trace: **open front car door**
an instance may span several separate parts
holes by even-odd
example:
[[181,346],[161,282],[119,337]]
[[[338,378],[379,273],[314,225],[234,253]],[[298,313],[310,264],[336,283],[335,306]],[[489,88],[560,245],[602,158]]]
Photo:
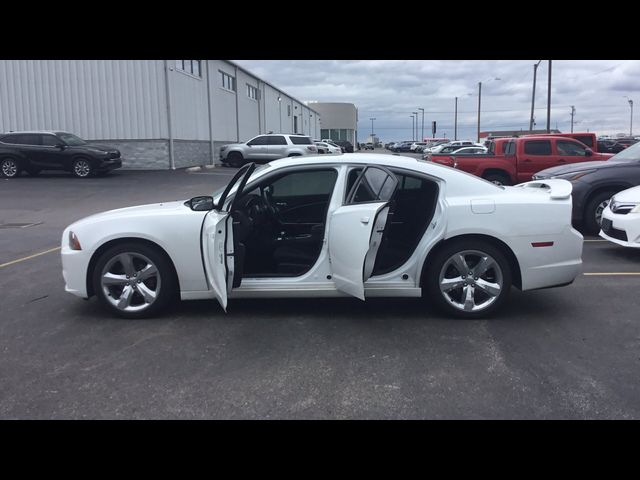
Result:
[[392,172],[382,166],[368,166],[363,169],[348,193],[344,204],[334,211],[330,219],[329,238],[329,251],[333,280],[338,290],[364,300],[364,283],[371,275],[388,220],[392,213],[390,201],[399,182]]
[[[214,209],[206,215],[203,224],[201,241],[204,265],[209,286],[222,307],[226,312],[228,294],[234,285],[234,277],[243,275],[241,271],[237,272],[235,268],[236,264],[235,256],[232,219],[233,204],[241,197],[244,188],[249,178],[255,169],[255,164],[251,163],[242,167],[231,180],[220,197]],[[231,202],[227,202],[227,198],[232,189],[237,183],[238,187],[234,198]]]

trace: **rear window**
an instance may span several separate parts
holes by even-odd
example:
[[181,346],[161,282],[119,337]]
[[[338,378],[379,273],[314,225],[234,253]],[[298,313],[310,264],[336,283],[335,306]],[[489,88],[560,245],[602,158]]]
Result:
[[292,143],[298,145],[310,145],[313,143],[312,142],[310,137],[302,136],[291,136],[290,138]]
[[524,150],[525,154],[534,155],[551,155],[551,142],[548,140],[531,140],[529,141],[525,141],[525,145]]
[[511,155],[515,154],[515,143],[514,141],[511,141],[507,142],[503,145],[504,155]]

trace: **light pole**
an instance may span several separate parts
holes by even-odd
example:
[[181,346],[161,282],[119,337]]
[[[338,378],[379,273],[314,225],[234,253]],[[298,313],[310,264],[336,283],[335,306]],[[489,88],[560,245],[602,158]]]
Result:
[[552,62],[550,59],[548,62],[548,87],[547,110],[547,133],[550,133],[550,125],[551,105],[551,86],[552,66]]
[[633,118],[633,100],[631,99],[627,96],[624,97],[627,98],[630,108],[630,132],[629,137],[633,136],[632,130]]
[[422,136],[420,141],[424,141],[424,115],[425,111],[424,108],[422,108],[418,107],[418,110],[422,111],[422,115],[421,126]]
[[377,119],[375,118],[370,118],[371,122],[371,142],[374,143],[374,121]]
[[279,112],[280,126],[279,133],[282,133],[282,107],[281,109],[282,103],[282,97],[280,96],[279,95],[277,99],[279,103]]
[[415,121],[416,119],[413,114],[409,116],[412,118],[412,140],[415,140]]
[[[478,82],[478,109],[477,130],[477,141],[479,144],[480,138],[480,126],[481,104],[481,98],[482,82]],[[490,81],[497,81],[501,80],[500,78],[496,77],[495,77],[486,82],[487,83]]]
[[454,140],[457,140],[457,113],[458,101],[458,97],[455,97],[455,104],[454,123]]
[[573,133],[574,123],[575,108],[576,107],[572,105],[571,108],[571,133]]
[[532,131],[533,126],[534,122],[534,107],[535,103],[536,83],[537,69],[542,60],[541,60],[536,64],[534,64],[533,88],[532,95],[531,113],[530,118],[529,130]]
[[412,112],[415,116],[415,141],[419,140],[418,139],[418,112]]

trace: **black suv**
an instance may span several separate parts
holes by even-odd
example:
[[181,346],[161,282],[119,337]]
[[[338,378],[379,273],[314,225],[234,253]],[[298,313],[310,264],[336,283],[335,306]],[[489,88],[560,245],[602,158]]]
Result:
[[119,150],[109,146],[90,144],[78,137],[70,133],[55,131],[35,131],[33,132],[13,132],[0,134],[0,176],[9,177],[17,177],[23,170],[32,175],[36,175],[43,170],[64,170],[73,173],[76,177],[85,178],[93,174],[105,173],[122,166]]

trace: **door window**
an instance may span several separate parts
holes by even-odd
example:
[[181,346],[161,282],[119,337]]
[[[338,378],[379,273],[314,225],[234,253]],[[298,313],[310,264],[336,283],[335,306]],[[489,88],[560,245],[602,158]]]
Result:
[[534,155],[552,155],[551,146],[551,142],[548,140],[532,140],[530,141],[526,141],[524,148],[525,154]]
[[254,146],[263,145],[267,145],[268,143],[268,137],[264,136],[260,136],[250,140],[247,144],[247,145]]
[[41,135],[41,144],[45,146],[53,146],[58,145],[62,143],[56,136],[52,135]]
[[4,138],[3,142],[12,144],[27,145],[39,145],[39,136],[34,134],[18,134],[16,135],[12,135]]
[[274,135],[267,138],[269,138],[269,144],[272,145],[288,145],[284,136],[276,135]]
[[558,140],[557,143],[558,155],[577,156],[586,156],[586,150],[584,146],[574,142],[563,140]]
[[354,204],[381,201],[388,201],[392,197],[398,182],[394,175],[389,172],[385,169],[378,167],[367,167],[360,175],[347,197],[347,204]]

